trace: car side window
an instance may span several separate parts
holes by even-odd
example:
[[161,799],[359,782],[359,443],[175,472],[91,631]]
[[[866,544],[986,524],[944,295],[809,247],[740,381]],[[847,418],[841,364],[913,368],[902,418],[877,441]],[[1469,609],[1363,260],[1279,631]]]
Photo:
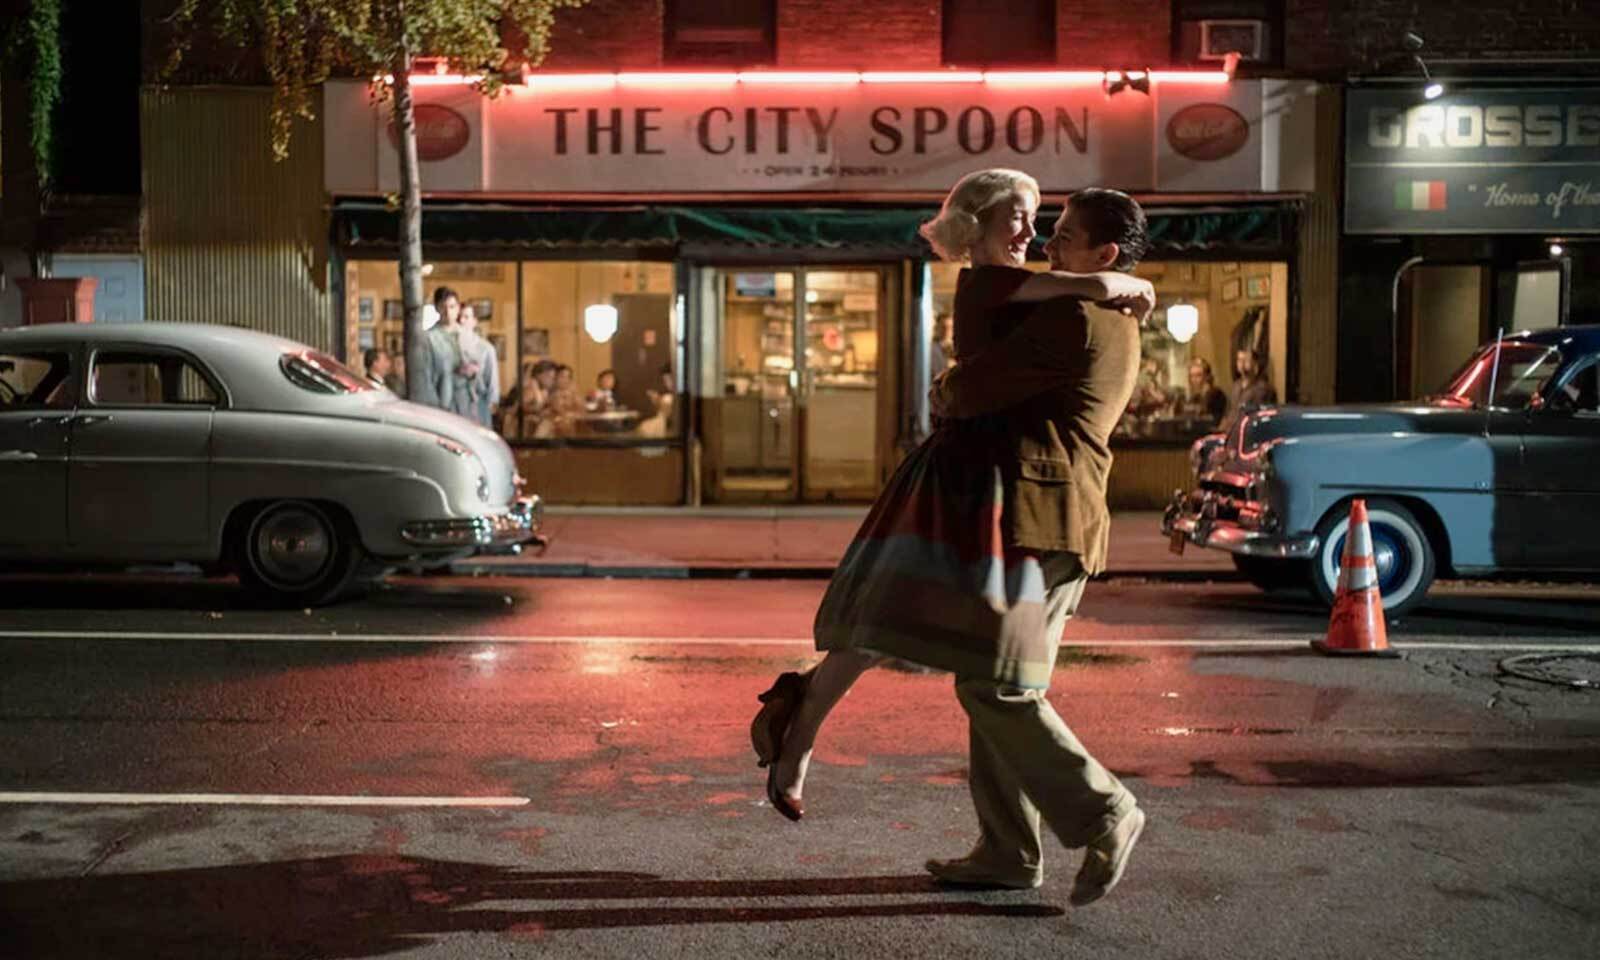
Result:
[[189,362],[176,354],[120,352],[101,352],[94,357],[90,381],[92,402],[106,406],[216,406],[219,398],[211,383]]
[[76,401],[75,381],[73,380],[70,356],[63,350],[0,354],[0,410],[19,409],[71,409]]
[[1600,357],[1590,358],[1584,366],[1551,393],[1550,406],[1555,409],[1572,412],[1593,414],[1600,413]]

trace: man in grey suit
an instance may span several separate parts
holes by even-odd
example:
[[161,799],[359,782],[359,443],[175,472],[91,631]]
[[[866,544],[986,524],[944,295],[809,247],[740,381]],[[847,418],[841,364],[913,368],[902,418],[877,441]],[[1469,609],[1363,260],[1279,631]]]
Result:
[[425,329],[421,346],[419,370],[408,371],[411,401],[444,409],[452,409],[453,384],[457,350],[449,332],[454,326],[461,310],[460,298],[452,288],[441,286],[434,291],[433,302],[437,317],[436,322]]
[[[1110,534],[1106,487],[1111,465],[1109,439],[1134,391],[1140,360],[1139,322],[1112,309],[1068,297],[1040,303],[1016,330],[971,358],[964,358],[934,387],[934,408],[940,416],[959,419],[997,414],[1005,426],[1003,535],[1007,546],[1036,552],[1045,575],[1048,664],[1089,577],[1103,569]],[[1067,848],[1087,848],[1069,900],[1076,906],[1094,902],[1116,886],[1146,821],[1132,794],[1086,750],[1052,707],[1043,690],[1011,686],[984,675],[956,678],[957,695],[969,718],[972,745],[969,780],[982,831],[977,847],[965,858],[929,861],[928,870],[945,883],[1030,889],[1042,881],[1041,817]],[[1131,269],[1148,246],[1145,217],[1135,200],[1117,191],[1092,189],[1073,194],[1046,248],[1053,268],[1077,273]]]

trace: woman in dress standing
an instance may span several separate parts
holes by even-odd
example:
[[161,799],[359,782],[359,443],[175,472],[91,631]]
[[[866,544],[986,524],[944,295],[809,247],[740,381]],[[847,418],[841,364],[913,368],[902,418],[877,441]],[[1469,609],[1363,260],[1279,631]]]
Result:
[[[817,647],[828,655],[806,674],[784,673],[765,694],[750,732],[760,765],[768,768],[767,795],[774,808],[793,821],[804,817],[802,790],[815,737],[827,715],[863,672],[888,655],[955,674],[985,668],[1019,621],[1036,622],[1040,611],[1017,593],[1016,565],[1030,561],[1006,554],[989,519],[1004,506],[996,501],[1004,423],[995,417],[943,423],[896,469],[838,566],[819,608],[814,629]],[[1155,303],[1152,285],[1125,273],[1035,273],[1024,268],[1040,196],[1036,180],[1016,170],[990,169],[967,175],[952,189],[937,217],[920,230],[942,259],[972,263],[960,274],[955,303],[954,350],[957,364],[1012,330],[1039,301],[1065,296],[1118,305],[1143,317]],[[1005,669],[1047,676],[1053,665],[1016,663]],[[975,625],[970,635],[940,627],[951,623]]]
[[487,427],[492,427],[494,409],[500,397],[498,355],[491,343],[477,333],[478,321],[472,304],[462,304],[457,333],[460,361],[455,370],[452,395],[454,412]]

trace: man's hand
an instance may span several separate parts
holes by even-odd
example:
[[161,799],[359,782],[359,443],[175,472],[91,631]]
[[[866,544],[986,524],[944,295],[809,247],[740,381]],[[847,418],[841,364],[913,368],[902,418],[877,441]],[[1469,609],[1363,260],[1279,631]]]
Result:
[[1109,296],[1102,301],[1098,301],[1098,305],[1119,311],[1143,323],[1153,311],[1156,301],[1154,286],[1148,281],[1132,275],[1119,273],[1106,275]]

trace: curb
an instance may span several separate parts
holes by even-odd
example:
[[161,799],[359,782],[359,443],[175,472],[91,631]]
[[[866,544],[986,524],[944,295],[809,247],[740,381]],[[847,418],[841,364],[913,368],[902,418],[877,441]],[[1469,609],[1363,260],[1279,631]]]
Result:
[[[451,564],[450,571],[459,576],[499,576],[560,579],[592,578],[650,580],[825,580],[831,578],[835,568],[830,565],[706,565],[684,564],[647,565],[617,565],[574,563],[496,563],[490,564],[462,561]],[[1108,571],[1091,578],[1096,582],[1135,580],[1179,583],[1244,582],[1244,577],[1234,570],[1215,570],[1127,569]]]

